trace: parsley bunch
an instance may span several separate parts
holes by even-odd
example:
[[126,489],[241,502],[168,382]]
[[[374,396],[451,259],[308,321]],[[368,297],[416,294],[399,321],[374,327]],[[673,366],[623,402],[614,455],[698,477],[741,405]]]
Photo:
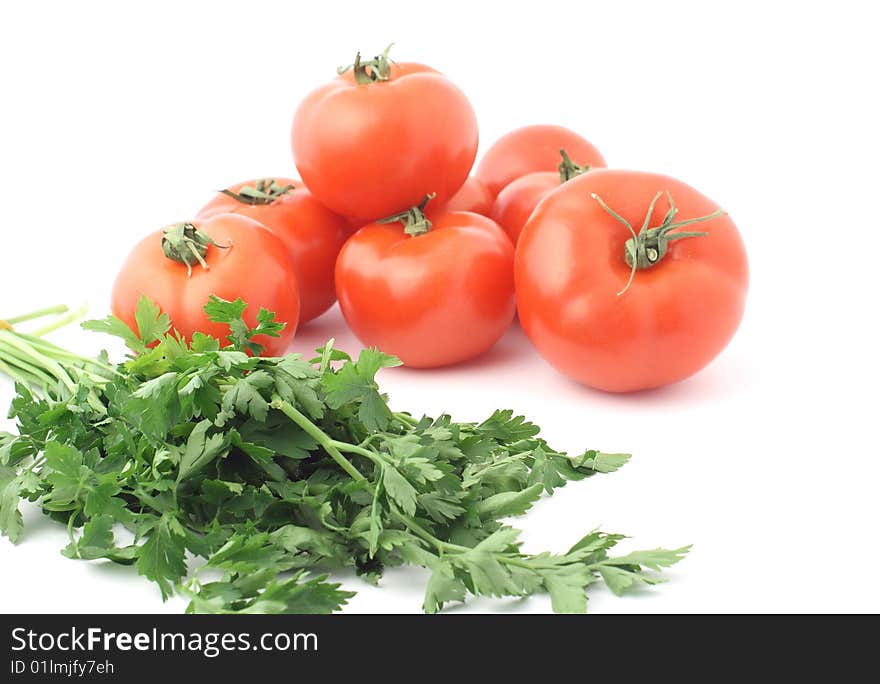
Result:
[[340,609],[353,594],[328,581],[326,571],[350,566],[375,583],[385,567],[411,563],[431,570],[422,608],[431,614],[470,595],[521,597],[547,591],[556,612],[586,612],[588,586],[602,580],[615,593],[660,581],[658,571],[679,561],[688,549],[643,551],[613,558],[608,553],[622,537],[593,530],[563,554],[525,554],[520,549],[519,532],[501,521],[526,512],[538,498],[569,482],[619,469],[629,456],[589,451],[573,457],[554,450],[538,436],[539,428],[509,411],[497,410],[482,423],[457,423],[448,415],[432,418],[391,411],[374,378],[379,369],[399,365],[399,360],[374,349],[363,350],[355,361],[329,343],[310,361],[296,354],[273,358],[260,357],[259,335],[277,335],[280,327],[270,312],[260,310],[257,328],[249,328],[242,319],[246,304],[212,298],[206,309],[212,320],[230,325],[226,342],[198,333],[188,343],[170,331],[170,321],[146,298],[137,310],[137,334],[115,318],[83,324],[89,329],[121,336],[134,353],[116,367],[101,359],[102,372],[73,373],[76,383],[47,383],[40,392],[20,381],[10,415],[18,420],[19,435],[0,433],[0,530],[16,542],[23,532],[19,500],[37,501],[47,515],[66,525],[71,540],[63,552],[66,557],[134,565],[167,598],[176,590],[190,599],[189,613],[328,613]]

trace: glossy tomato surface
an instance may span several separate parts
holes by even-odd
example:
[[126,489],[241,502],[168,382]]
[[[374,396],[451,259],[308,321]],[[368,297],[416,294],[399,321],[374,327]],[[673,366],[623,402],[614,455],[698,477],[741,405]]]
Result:
[[607,166],[604,158],[594,145],[578,134],[564,127],[549,125],[533,125],[514,130],[503,136],[488,149],[476,169],[475,176],[483,182],[494,198],[504,187],[516,179],[529,173],[540,171],[555,171],[559,165],[561,149],[565,149],[569,156],[580,164],[598,168]]
[[488,218],[465,212],[446,212],[432,217],[433,224],[429,232],[415,236],[407,235],[400,224],[372,224],[364,227],[345,244],[337,262],[336,281],[340,305],[346,320],[361,342],[398,356],[406,365],[414,367],[435,367],[461,362],[487,351],[498,341],[512,321],[515,311],[513,283],[513,246],[501,229]]
[[189,276],[186,265],[165,256],[162,246],[163,230],[157,231],[140,242],[128,256],[113,286],[111,305],[113,314],[137,331],[134,314],[139,300],[143,294],[152,300],[170,317],[174,329],[190,340],[194,332],[202,332],[224,340],[230,331],[227,325],[209,321],[203,309],[211,294],[227,300],[243,299],[248,305],[243,318],[250,326],[255,328],[257,312],[263,307],[276,313],[276,319],[287,324],[280,337],[258,336],[254,341],[265,346],[264,355],[278,355],[285,351],[296,331],[299,313],[299,297],[294,266],[282,241],[253,219],[235,214],[221,214],[192,224],[226,249],[209,245],[204,256],[207,268],[195,263]]
[[[279,238],[286,246],[294,264],[300,296],[300,325],[315,318],[332,306],[336,299],[334,281],[335,260],[351,229],[346,219],[324,207],[298,179],[275,178],[248,181],[234,185],[227,190],[233,194],[239,195],[242,199],[219,193],[199,211],[197,218],[206,219],[221,213],[234,213],[251,218],[259,222]],[[243,188],[256,189],[261,181],[272,180],[276,189],[292,188],[267,203],[247,203],[248,196],[240,194]]]
[[389,80],[358,84],[351,70],[312,92],[298,106],[293,122],[292,149],[297,167],[308,188],[329,209],[365,224],[417,205],[426,194],[436,193],[436,204],[443,204],[459,190],[471,171],[478,144],[478,132],[475,114],[465,95],[445,76],[426,66],[410,63],[390,64]]
[[531,173],[516,179],[503,188],[494,201],[490,215],[492,219],[504,229],[515,245],[518,241],[519,236],[523,228],[540,201],[549,193],[560,186],[560,177],[557,171],[540,171]]
[[474,176],[470,176],[455,195],[446,203],[445,210],[452,212],[468,211],[485,216],[489,216],[492,208],[493,197],[484,184]]
[[559,370],[582,383],[609,392],[625,392],[653,388],[684,379],[706,366],[729,343],[743,316],[748,280],[748,265],[743,241],[733,221],[726,214],[672,232],[705,231],[708,235],[670,241],[667,254],[652,267],[637,270],[629,288],[623,292],[632,271],[625,258],[625,244],[632,236],[625,226],[608,213],[593,196],[597,196],[639,231],[654,195],[663,193],[656,204],[649,227],[658,227],[669,209],[667,191],[679,209],[675,221],[707,216],[719,209],[717,204],[683,182],[657,174],[618,170],[597,170],[571,180],[543,199],[524,228],[517,247],[515,272],[519,315],[523,328],[541,354]]

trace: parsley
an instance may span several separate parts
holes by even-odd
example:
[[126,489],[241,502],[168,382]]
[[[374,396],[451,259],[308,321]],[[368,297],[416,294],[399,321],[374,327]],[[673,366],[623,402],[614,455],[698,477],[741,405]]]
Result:
[[433,418],[392,411],[375,378],[378,370],[399,365],[399,360],[373,349],[362,350],[356,361],[334,348],[332,339],[310,362],[295,354],[274,358],[255,357],[263,348],[255,339],[280,333],[272,313],[261,309],[252,328],[245,321],[246,303],[212,298],[205,309],[211,319],[230,326],[226,342],[198,333],[188,344],[170,329],[170,321],[147,299],[141,301],[136,314],[137,334],[115,318],[85,323],[85,328],[122,337],[133,353],[121,364],[85,359],[7,329],[0,332],[0,361],[18,358],[16,394],[9,414],[17,420],[19,435],[0,433],[0,530],[16,542],[23,533],[20,501],[37,501],[47,515],[67,525],[70,541],[62,553],[71,559],[105,559],[130,566],[157,585],[163,599],[177,592],[190,599],[188,613],[329,613],[340,609],[352,595],[329,580],[324,570],[353,568],[366,580],[377,581],[386,567],[412,563],[430,569],[423,607],[430,614],[471,595],[520,597],[547,591],[556,612],[586,612],[588,587],[603,581],[614,594],[661,581],[659,571],[679,561],[689,548],[635,552],[614,558],[610,552],[623,537],[594,530],[563,554],[524,554],[517,531],[502,520],[526,513],[538,499],[571,481],[617,470],[630,457],[589,450],[573,457],[553,449],[540,436],[538,427],[509,411],[496,411],[482,423],[457,423],[448,414]]

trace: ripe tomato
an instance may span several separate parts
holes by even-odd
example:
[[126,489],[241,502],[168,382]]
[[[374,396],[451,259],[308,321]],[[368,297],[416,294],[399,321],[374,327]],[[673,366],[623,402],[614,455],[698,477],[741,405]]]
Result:
[[561,158],[557,171],[539,171],[530,173],[516,179],[503,188],[495,200],[489,216],[501,226],[516,245],[522,229],[541,199],[563,183],[589,170],[589,165],[579,166],[572,161],[565,150],[560,150]]
[[254,338],[254,342],[264,345],[266,355],[278,355],[285,351],[296,331],[299,313],[299,296],[294,266],[282,241],[253,219],[234,214],[220,214],[206,220],[173,225],[150,235],[139,243],[128,256],[113,286],[111,305],[114,315],[136,330],[135,309],[142,295],[149,297],[169,316],[175,329],[188,340],[196,332],[202,332],[224,340],[229,332],[228,326],[208,320],[203,308],[212,294],[227,300],[243,299],[248,305],[243,317],[250,327],[255,327],[257,314],[261,306],[276,313],[276,319],[287,324],[278,338],[261,335]]
[[406,216],[391,217],[405,222],[406,228],[397,223],[375,223],[365,226],[346,243],[339,256],[336,269],[336,283],[341,309],[352,330],[365,345],[372,345],[397,356],[409,367],[435,367],[463,361],[487,351],[498,341],[511,322],[515,312],[513,281],[513,246],[500,228],[489,219],[473,213],[440,211],[428,221],[417,206]]
[[599,170],[584,174],[552,192],[538,206],[522,232],[516,252],[515,276],[520,320],[525,331],[544,358],[562,372],[587,385],[611,392],[625,392],[657,387],[684,379],[703,368],[727,345],[742,318],[749,272],[743,242],[733,221],[714,202],[679,180],[656,174],[617,170]]
[[204,219],[223,213],[236,213],[256,220],[281,239],[287,248],[294,263],[300,295],[300,325],[314,319],[335,303],[334,270],[336,257],[350,231],[349,225],[344,218],[330,211],[316,200],[300,181],[289,179],[261,179],[241,183],[221,192],[198,212],[197,219]]
[[572,131],[561,126],[543,125],[534,125],[517,129],[503,136],[488,149],[478,166],[475,174],[486,186],[494,198],[503,188],[514,180],[531,172],[555,170],[558,166],[560,149],[565,149],[571,157],[580,163],[594,168],[605,167],[606,163],[600,152],[588,141]]
[[455,195],[447,202],[444,208],[447,211],[466,211],[488,216],[492,208],[493,198],[484,184],[474,176],[470,176]]
[[355,64],[330,83],[311,92],[298,107],[293,121],[292,148],[297,168],[309,189],[325,206],[338,213],[368,223],[418,204],[427,193],[436,193],[438,204],[442,204],[456,193],[468,176],[476,154],[478,133],[475,114],[465,95],[443,75],[428,67],[418,64],[389,62],[387,52],[365,63],[356,58]]

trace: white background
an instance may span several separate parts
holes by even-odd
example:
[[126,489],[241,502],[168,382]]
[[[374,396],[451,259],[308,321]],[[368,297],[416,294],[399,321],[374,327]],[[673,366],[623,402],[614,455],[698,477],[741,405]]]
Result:
[[[629,396],[609,396],[575,385],[544,364],[515,327],[490,354],[457,368],[432,372],[393,370],[381,377],[397,408],[474,420],[503,405],[523,412],[542,426],[550,443],[572,451],[592,447],[635,454],[624,471],[569,486],[519,520],[529,550],[561,550],[594,525],[633,536],[631,547],[695,545],[692,554],[670,574],[671,582],[645,595],[618,600],[600,589],[591,595],[593,612],[878,611],[878,406],[877,261],[880,109],[876,99],[880,51],[867,3],[735,3],[723,9],[705,2],[447,2],[324,3],[14,3],[4,8],[0,32],[0,192],[0,318],[58,302],[91,304],[94,317],[106,314],[112,277],[135,240],[160,226],[190,218],[215,189],[250,177],[296,174],[289,153],[289,123],[298,100],[361,50],[371,55],[395,39],[394,58],[433,64],[466,90],[479,116],[483,149],[508,129],[531,123],[557,123],[576,129],[596,144],[613,166],[664,172],[679,177],[720,202],[738,223],[749,251],[752,279],[745,321],[733,343],[709,368],[690,380],[661,390]],[[25,537],[18,547],[0,539],[0,579],[3,611],[182,611],[183,600],[161,603],[157,589],[129,569],[62,558],[65,531],[28,508]],[[378,590],[343,575],[346,586],[359,591],[350,612],[418,611],[425,577],[420,571],[393,571]],[[357,346],[336,309],[298,334],[294,348],[304,351],[335,335],[350,350]],[[550,601],[538,596],[525,601],[478,601],[463,610],[548,611]],[[71,329],[53,339],[84,352],[96,352],[106,341]],[[8,383],[0,382],[0,404],[12,396]]]

